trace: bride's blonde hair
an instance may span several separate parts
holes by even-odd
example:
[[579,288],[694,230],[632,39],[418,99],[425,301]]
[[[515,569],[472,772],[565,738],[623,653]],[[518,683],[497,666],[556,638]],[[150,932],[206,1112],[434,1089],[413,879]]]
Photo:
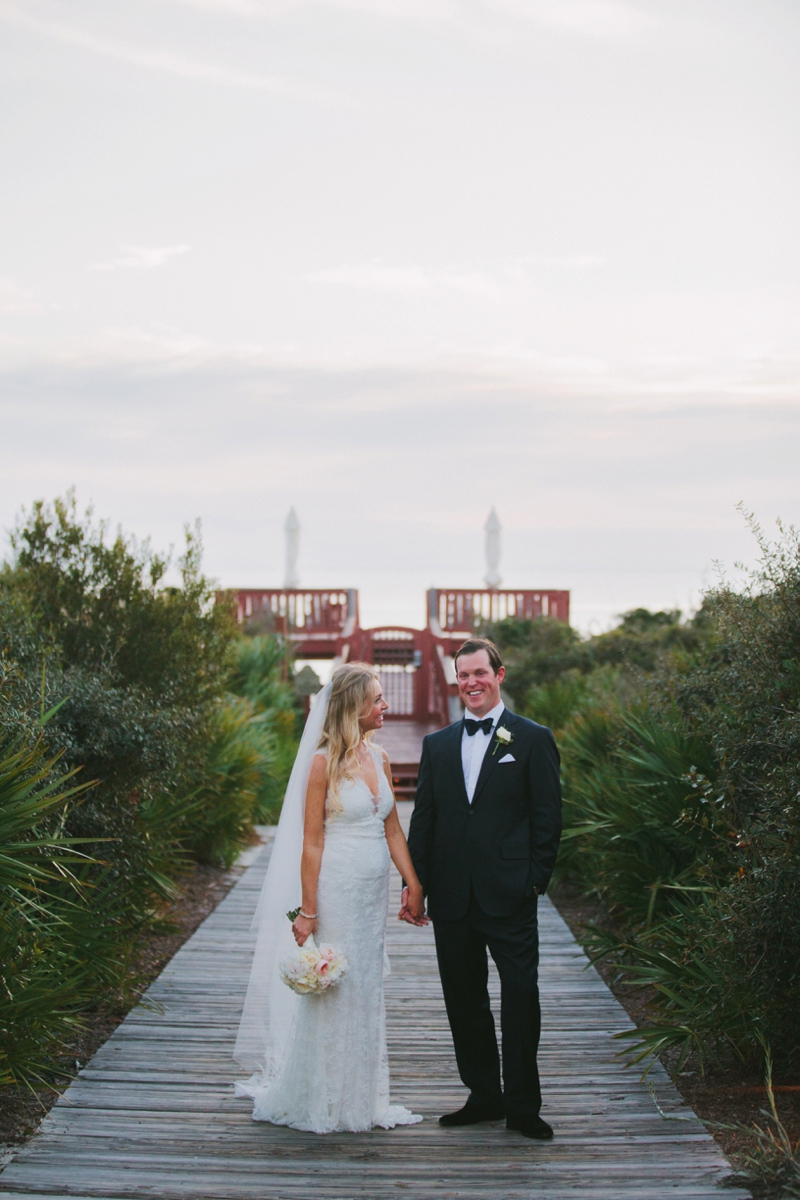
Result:
[[[362,737],[358,719],[374,698],[374,683],[378,676],[376,668],[368,663],[352,662],[338,667],[333,673],[331,680],[332,687],[319,748],[325,750],[327,761],[327,811],[330,816],[343,811],[339,796],[339,785],[343,779],[354,780],[359,768],[357,749]],[[363,738],[369,742],[372,736],[371,730]]]

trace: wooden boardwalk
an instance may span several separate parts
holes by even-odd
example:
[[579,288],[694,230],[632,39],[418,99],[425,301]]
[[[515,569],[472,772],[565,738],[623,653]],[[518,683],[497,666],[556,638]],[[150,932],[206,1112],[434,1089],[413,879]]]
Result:
[[730,1168],[711,1136],[683,1104],[660,1067],[652,1073],[661,1107],[677,1119],[663,1119],[637,1074],[621,1067],[611,1035],[630,1024],[624,1012],[579,951],[563,921],[548,900],[541,904],[543,1033],[541,1064],[546,1116],[557,1132],[553,1143],[536,1143],[505,1131],[502,1123],[442,1131],[434,1117],[463,1103],[440,993],[431,932],[399,924],[390,913],[388,941],[393,973],[386,983],[393,1098],[426,1115],[423,1124],[367,1134],[315,1136],[251,1121],[251,1102],[233,1097],[231,1084],[237,1073],[230,1056],[247,979],[252,940],[248,929],[269,853],[264,852],[216,910],[182,948],[147,993],[152,1008],[139,1007],[130,1014],[52,1110],[42,1129],[0,1175],[0,1191],[33,1200],[74,1197],[174,1200],[384,1200],[390,1197],[556,1200],[741,1200],[747,1192],[718,1186]]
[[440,726],[405,720],[389,720],[377,735],[376,742],[385,749],[389,757],[395,794],[398,800],[414,801],[423,740],[426,735],[437,730]]
[[375,741],[387,751],[393,771],[397,770],[412,769],[415,775],[418,768],[421,754],[423,738],[428,734],[434,732],[440,728],[437,724],[423,724],[415,721],[397,720],[387,720],[384,726],[376,735]]

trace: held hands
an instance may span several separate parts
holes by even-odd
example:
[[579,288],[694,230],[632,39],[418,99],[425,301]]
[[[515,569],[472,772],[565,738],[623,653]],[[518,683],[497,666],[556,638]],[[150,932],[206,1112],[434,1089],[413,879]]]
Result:
[[424,898],[421,886],[417,885],[413,888],[403,887],[401,898],[401,906],[397,919],[416,926],[425,926],[429,925],[429,919],[425,914]]
[[292,928],[292,932],[298,946],[302,946],[310,935],[318,932],[318,919],[312,919],[299,915],[293,921]]

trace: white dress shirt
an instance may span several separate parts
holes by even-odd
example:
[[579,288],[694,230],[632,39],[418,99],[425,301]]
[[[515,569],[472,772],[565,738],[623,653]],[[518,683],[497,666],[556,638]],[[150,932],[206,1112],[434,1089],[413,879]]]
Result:
[[462,731],[461,754],[464,777],[468,799],[470,804],[472,803],[483,760],[496,727],[505,709],[505,705],[501,702],[482,718],[476,718],[470,711],[465,712],[465,719],[477,719],[484,720],[491,717],[492,723],[492,729],[488,734],[479,729],[471,737],[468,733],[465,726]]

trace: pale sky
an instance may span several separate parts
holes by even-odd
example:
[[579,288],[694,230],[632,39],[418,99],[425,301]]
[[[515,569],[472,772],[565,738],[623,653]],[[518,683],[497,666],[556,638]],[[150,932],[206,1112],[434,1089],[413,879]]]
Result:
[[21,506],[76,486],[79,501],[161,548],[180,541],[183,524],[202,518],[208,571],[226,586],[280,585],[283,578],[283,519],[293,503],[302,523],[299,575],[306,586],[360,587],[363,623],[423,624],[425,587],[480,585],[484,572],[482,527],[493,504],[502,518],[504,585],[571,589],[575,624],[599,630],[633,605],[690,607],[714,577],[714,562],[754,561],[754,544],[735,506],[742,501],[771,531],[776,517],[800,524],[797,462],[800,448],[800,8],[794,0],[7,0],[0,0],[2,194],[0,198],[0,525],[8,530]]

